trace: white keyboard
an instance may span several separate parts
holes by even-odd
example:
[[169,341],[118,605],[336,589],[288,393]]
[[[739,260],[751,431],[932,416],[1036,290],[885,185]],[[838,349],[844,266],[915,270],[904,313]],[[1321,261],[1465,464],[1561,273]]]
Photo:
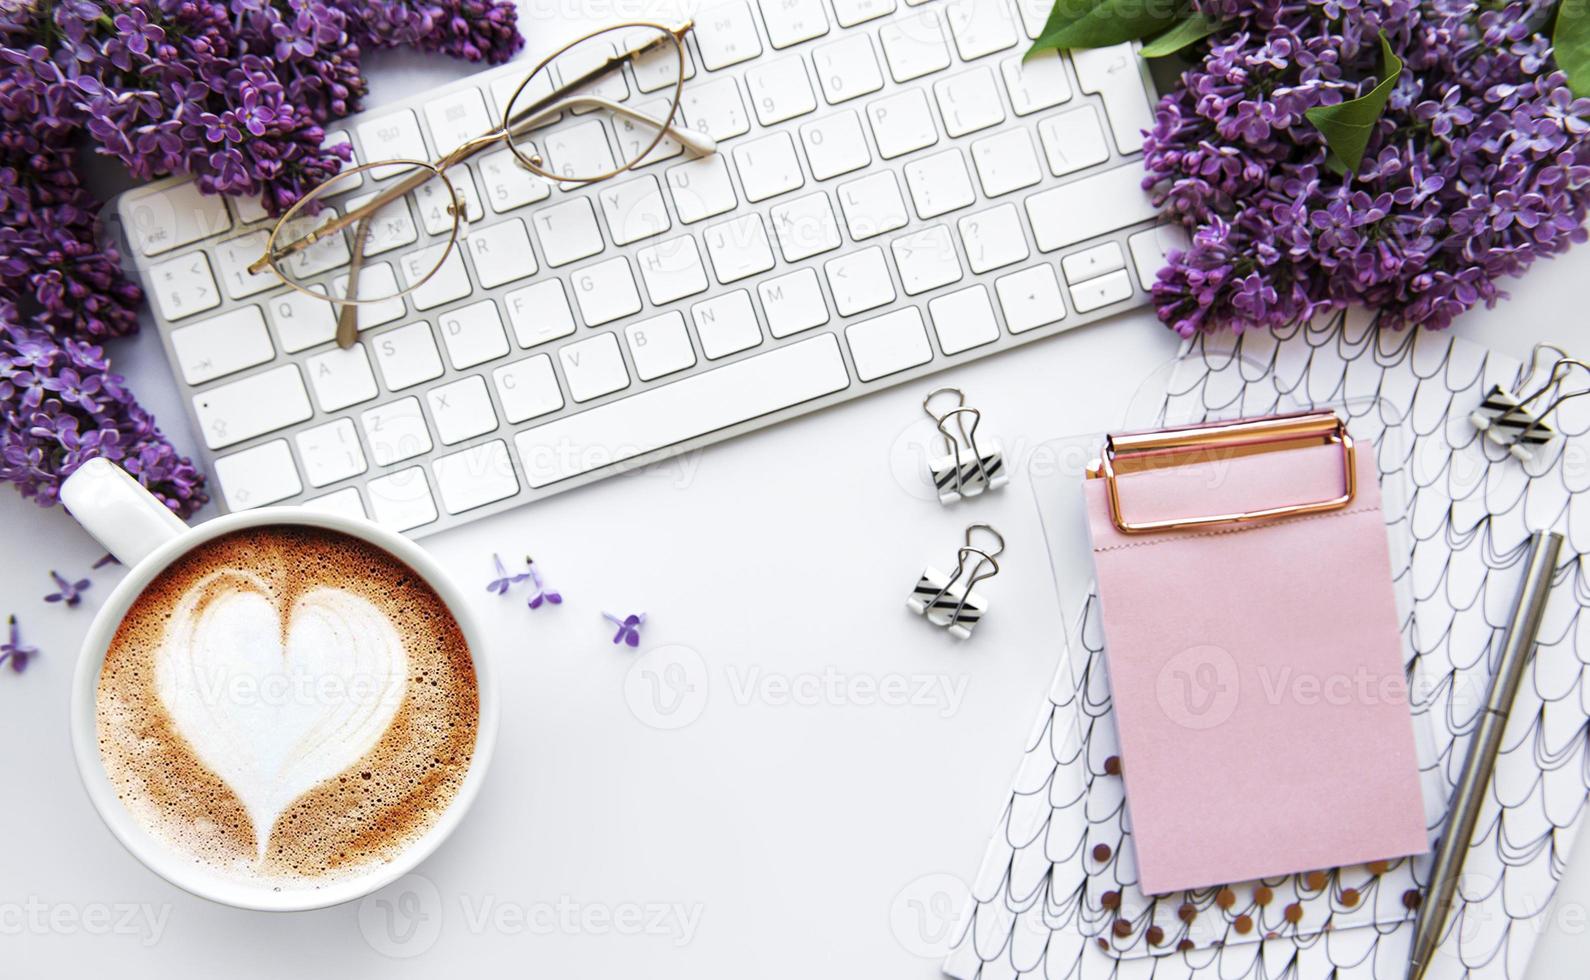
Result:
[[[1171,237],[1140,186],[1140,131],[1152,125],[1152,92],[1130,46],[1021,60],[1047,13],[1050,0],[733,0],[696,15],[681,111],[687,124],[716,138],[720,152],[693,160],[665,142],[645,168],[573,190],[549,186],[496,149],[448,173],[469,206],[465,236],[438,273],[410,295],[360,309],[360,343],[337,350],[332,306],[289,291],[272,273],[248,275],[271,224],[253,202],[201,196],[189,181],[166,181],[123,194],[118,211],[222,505],[230,511],[289,501],[362,515],[420,536],[1141,305]],[[330,139],[351,141],[357,161],[437,156],[489,126],[529,66],[521,61],[344,121]],[[398,278],[436,229],[411,221],[393,227],[393,260],[372,259],[362,276]]]

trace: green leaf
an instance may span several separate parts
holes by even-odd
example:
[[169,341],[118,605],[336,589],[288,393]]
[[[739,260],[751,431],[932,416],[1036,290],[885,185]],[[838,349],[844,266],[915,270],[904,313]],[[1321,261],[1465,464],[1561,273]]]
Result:
[[1552,38],[1555,58],[1559,67],[1567,74],[1570,88],[1576,96],[1590,95],[1590,3],[1585,0],[1562,0],[1558,8]]
[[1090,48],[1105,47],[1146,37],[1171,27],[1183,17],[1185,0],[1057,0],[1043,29],[1026,56],[1052,49]]
[[1392,50],[1383,32],[1380,36],[1382,59],[1382,79],[1371,91],[1360,97],[1333,106],[1320,106],[1307,110],[1306,117],[1324,137],[1332,154],[1346,171],[1356,171],[1360,165],[1376,123],[1383,114],[1390,94],[1403,69],[1403,62]]
[[1221,22],[1200,12],[1194,12],[1183,19],[1169,30],[1145,43],[1140,52],[1144,58],[1155,58],[1164,57],[1179,51],[1221,29]]

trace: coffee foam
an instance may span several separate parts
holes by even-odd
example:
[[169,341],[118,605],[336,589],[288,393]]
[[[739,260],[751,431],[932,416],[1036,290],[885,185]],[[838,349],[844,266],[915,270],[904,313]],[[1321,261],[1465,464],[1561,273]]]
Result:
[[153,835],[225,876],[303,888],[357,874],[390,859],[427,831],[456,795],[472,757],[480,709],[473,665],[461,631],[439,596],[403,562],[357,538],[309,527],[276,526],[239,531],[199,546],[161,573],[133,603],[111,642],[98,683],[96,719],[103,766],[124,806]]

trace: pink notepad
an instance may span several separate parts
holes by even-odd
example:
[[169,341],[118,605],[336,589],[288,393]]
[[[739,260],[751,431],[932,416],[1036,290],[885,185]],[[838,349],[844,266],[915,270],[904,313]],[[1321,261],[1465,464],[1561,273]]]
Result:
[[[1141,888],[1153,894],[1422,853],[1428,846],[1380,498],[1370,445],[1358,447],[1356,497],[1345,509],[1262,523],[1126,535],[1112,524],[1103,479],[1085,481],[1109,671]],[[1339,495],[1343,484],[1341,449],[1325,444],[1119,476],[1123,517],[1131,523],[1257,509]]]

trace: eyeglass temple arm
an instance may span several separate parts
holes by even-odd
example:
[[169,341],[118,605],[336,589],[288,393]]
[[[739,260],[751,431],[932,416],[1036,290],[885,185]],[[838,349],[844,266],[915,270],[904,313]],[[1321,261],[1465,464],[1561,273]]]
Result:
[[[359,280],[364,258],[364,248],[372,216],[366,216],[360,220],[353,239],[349,263],[346,296],[357,298],[359,294]],[[357,340],[358,322],[358,307],[356,303],[349,302],[339,305],[336,338],[337,347],[345,350],[351,348]]]
[[701,131],[664,121],[617,103],[595,96],[575,96],[551,105],[538,114],[528,117],[518,116],[519,121],[509,131],[510,137],[519,136],[525,130],[533,128],[549,115],[577,105],[605,109],[619,116],[664,132],[694,154],[699,156],[712,154],[717,151],[717,143],[711,136]]

